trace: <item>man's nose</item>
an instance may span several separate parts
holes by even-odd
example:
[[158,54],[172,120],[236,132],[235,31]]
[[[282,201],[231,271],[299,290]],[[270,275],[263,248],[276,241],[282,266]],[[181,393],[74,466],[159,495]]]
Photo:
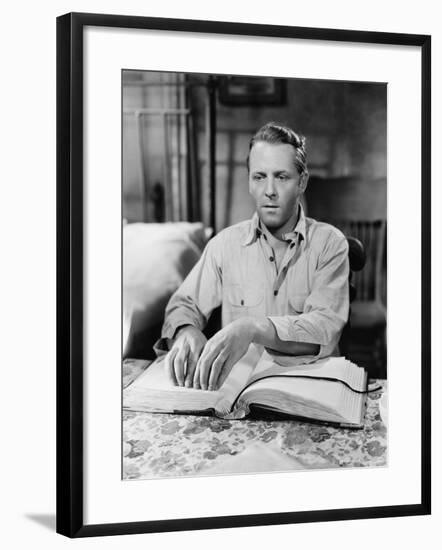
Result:
[[274,179],[271,177],[269,177],[267,181],[267,184],[265,190],[265,195],[269,198],[276,196],[276,189],[274,183]]

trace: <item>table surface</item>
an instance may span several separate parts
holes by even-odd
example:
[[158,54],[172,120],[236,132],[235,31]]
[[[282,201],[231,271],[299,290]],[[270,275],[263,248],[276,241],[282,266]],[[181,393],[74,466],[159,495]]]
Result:
[[[293,469],[356,467],[382,467],[387,465],[387,431],[379,412],[379,401],[386,388],[386,380],[375,380],[382,389],[368,394],[365,422],[363,429],[349,429],[317,424],[296,420],[242,420],[232,421],[204,416],[180,415],[137,412],[123,410],[123,479],[146,479],[172,477],[209,475],[261,471],[285,471]],[[142,360],[127,359],[123,365],[123,383],[124,387],[143,371],[149,363]]]

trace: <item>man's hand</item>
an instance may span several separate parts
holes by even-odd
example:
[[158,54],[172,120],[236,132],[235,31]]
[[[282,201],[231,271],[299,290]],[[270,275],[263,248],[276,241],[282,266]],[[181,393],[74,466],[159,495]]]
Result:
[[179,330],[172,347],[165,359],[165,368],[173,384],[181,386],[192,387],[196,365],[207,340],[203,333],[195,327],[188,325]]
[[194,388],[200,388],[204,390],[216,390],[220,388],[233,367],[240,358],[244,356],[253,340],[255,327],[253,319],[249,318],[241,318],[231,323],[221,330],[210,339],[205,346],[196,366],[193,382]]

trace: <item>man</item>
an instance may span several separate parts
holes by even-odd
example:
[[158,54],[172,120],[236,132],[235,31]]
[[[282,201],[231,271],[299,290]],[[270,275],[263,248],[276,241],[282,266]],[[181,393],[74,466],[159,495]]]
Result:
[[[247,162],[250,192],[256,203],[256,212],[252,219],[224,229],[208,243],[200,260],[167,304],[161,344],[167,343],[166,369],[174,383],[182,386],[213,390],[220,387],[235,363],[246,353],[251,343],[259,344],[270,350],[297,357],[300,362],[308,363],[335,353],[341,332],[348,318],[348,246],[345,237],[334,227],[305,217],[300,201],[308,182],[305,140],[289,128],[270,123],[262,127],[251,140]],[[202,332],[213,310],[222,304],[222,329],[208,341]]]

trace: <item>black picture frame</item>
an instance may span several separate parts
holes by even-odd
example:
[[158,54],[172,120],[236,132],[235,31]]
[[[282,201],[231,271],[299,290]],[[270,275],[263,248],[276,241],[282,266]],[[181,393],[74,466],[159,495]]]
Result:
[[[70,13],[57,18],[57,519],[56,532],[71,537],[78,537],[281,524],[421,515],[429,514],[431,507],[431,352],[431,282],[430,267],[431,233],[430,184],[431,162],[431,36],[419,35],[222,22],[78,13]],[[83,343],[83,245],[84,239],[83,214],[83,31],[86,26],[177,31],[191,33],[211,33],[294,39],[416,46],[421,49],[421,89],[422,97],[421,124],[422,256],[421,267],[422,283],[421,306],[422,321],[421,372],[422,391],[421,428],[422,437],[421,456],[421,496],[419,502],[401,505],[244,515],[85,525],[83,519]]]

